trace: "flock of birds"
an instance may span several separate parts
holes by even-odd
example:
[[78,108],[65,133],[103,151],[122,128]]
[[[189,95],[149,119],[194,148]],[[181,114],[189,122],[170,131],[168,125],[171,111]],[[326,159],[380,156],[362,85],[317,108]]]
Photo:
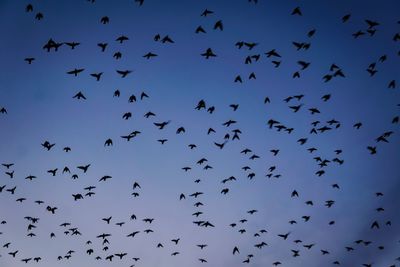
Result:
[[[338,148],[326,156],[319,154],[318,148],[308,145],[313,136],[339,130],[343,126],[340,120],[333,118],[327,121],[314,120],[310,122],[308,135],[296,137],[295,141],[307,150],[316,163],[315,177],[325,176],[327,167],[333,165],[342,166],[345,162],[342,149]],[[112,233],[102,232],[95,236],[86,236],[85,249],[84,253],[96,260],[100,260],[114,263],[120,261],[129,266],[145,266],[146,259],[139,258],[129,251],[114,251],[111,243]],[[231,228],[244,235],[247,231],[245,225],[258,213],[258,209],[249,209],[243,219],[227,225],[218,225],[203,211],[205,191],[177,192],[176,206],[182,201],[193,201],[193,224],[201,228]],[[4,176],[0,185],[0,198],[14,198],[18,202],[34,201],[38,209],[43,209],[51,216],[57,216],[60,211],[53,203],[19,195],[17,186],[12,183],[16,179],[24,179],[29,183],[39,178],[42,174],[22,176],[18,172],[17,163],[8,161],[1,164]],[[289,231],[275,233],[264,228],[254,233],[254,251],[264,250],[270,245],[267,240],[270,234],[284,241],[294,243],[287,251],[294,258],[300,257],[309,250],[318,250],[322,256],[332,255],[328,248],[320,247],[318,243],[306,243],[294,237],[295,228]],[[71,250],[59,255],[28,255],[14,242],[2,238],[2,225],[13,223],[2,219],[0,227],[0,257],[8,257],[23,263],[41,263],[51,257],[63,262],[72,258],[77,251]],[[139,235],[153,234],[157,218],[149,217],[138,218],[135,214],[129,214],[125,221],[117,221],[113,215],[101,218],[101,223],[118,227],[128,239],[135,239]],[[244,64],[252,64],[262,60],[268,60],[277,70],[281,65],[284,56],[277,48],[262,52],[256,52],[260,45],[258,42],[239,41],[233,44],[239,50],[246,50],[248,55],[244,58]],[[238,128],[236,118],[219,122],[225,130],[219,138],[212,141],[210,145],[220,151],[234,142],[241,142],[242,129]],[[378,136],[365,145],[365,152],[374,157],[379,153],[379,147],[389,142],[395,133],[394,129],[399,123],[399,115],[395,114]],[[318,116],[322,111],[317,105],[308,105],[304,100],[306,94],[294,94],[282,99],[289,112],[297,113],[305,109],[312,115]],[[91,172],[92,162],[74,167],[56,167],[43,171],[51,176],[67,176],[76,181]],[[96,197],[98,187],[103,187],[113,177],[106,174],[98,178],[98,182],[85,187],[79,192],[70,192],[72,203]],[[156,113],[149,111],[142,115],[151,122],[157,132],[176,126],[176,135],[182,135],[187,131],[183,125],[174,125],[171,120],[157,119]],[[62,49],[79,50],[80,42],[76,41],[66,42],[51,38],[41,47],[45,52],[56,53]],[[372,38],[382,25],[377,21],[365,19],[365,27],[354,32],[349,38]],[[287,135],[296,135],[295,128],[277,119],[271,118],[265,122],[265,129]],[[62,222],[59,226],[60,232],[48,232],[49,239],[57,239],[59,234],[71,236],[85,236],[72,222]],[[391,229],[393,221],[380,216],[386,209],[380,206],[376,210],[376,215],[371,219],[370,226],[371,230]],[[335,63],[331,63],[327,71],[320,79],[325,83],[346,77],[348,72]],[[238,263],[249,264],[256,260],[256,253],[244,253],[238,244],[230,244],[229,253],[236,257]],[[176,257],[180,255],[179,245],[184,236],[159,241],[153,246],[158,249],[172,248],[170,256]],[[89,75],[98,82],[102,81],[104,72],[91,72],[81,67],[65,70],[66,75],[72,78],[84,75]],[[143,133],[139,130],[135,130],[116,137],[110,137],[104,140],[104,147],[114,146],[119,138],[131,143]],[[25,216],[27,231],[26,238],[38,238],[35,232],[40,226],[40,221],[47,219],[33,216]],[[293,48],[298,51],[312,49],[312,40],[317,32],[315,27],[306,34],[304,41],[292,41]],[[61,148],[65,153],[73,153],[73,148],[68,146],[59,147],[56,140],[42,140],[36,144],[49,153]],[[211,105],[207,99],[199,99],[192,105],[196,111],[213,114],[218,107]],[[368,66],[364,71],[372,78],[388,59],[388,55],[383,55]],[[194,29],[193,34],[205,34],[209,31],[224,31],[224,21],[218,18],[211,29],[201,25]],[[344,246],[343,250],[350,253],[364,246],[374,246],[374,242],[368,239],[360,239]],[[203,157],[189,166],[182,166],[182,172],[189,173],[197,165],[206,170],[214,168],[207,158]],[[220,195],[228,195],[232,186],[240,177],[230,176],[221,180]],[[291,78],[299,79],[312,63],[304,60],[297,61],[298,69],[291,74]],[[219,55],[212,47],[199,51],[198,57],[207,60],[218,60]],[[127,102],[151,101],[151,94],[144,92],[127,96]],[[261,158],[255,151],[245,146],[238,152],[252,162]],[[268,167],[264,176],[268,179],[278,179],[282,177],[278,166],[274,165]],[[170,36],[156,33],[153,40],[164,45],[174,45],[176,41]],[[233,83],[240,83],[257,78],[256,72],[252,72],[247,75],[239,74],[233,75]],[[34,18],[45,22],[45,15],[29,3],[25,10],[28,14],[35,13]],[[125,225],[140,220],[149,227],[131,232],[126,229]],[[242,168],[243,175],[252,181],[257,175],[247,162]],[[91,101],[84,91],[79,91],[71,95],[71,101]],[[129,69],[116,69],[114,75],[121,78],[129,78],[133,71]],[[288,222],[291,226],[312,221],[308,214]],[[140,197],[142,188],[139,182],[135,181],[132,186],[132,197]],[[215,17],[217,12],[206,8],[198,14],[206,19]],[[95,48],[100,54],[109,50],[108,42],[99,42]],[[205,135],[213,137],[221,134],[218,129],[211,127],[204,131]],[[320,96],[321,106],[332,99],[332,93],[326,93]],[[122,46],[131,39],[127,36],[121,35],[114,40]],[[150,51],[142,56],[148,61],[158,57],[158,52]],[[288,14],[292,16],[303,16],[302,7],[296,7]],[[5,116],[14,111],[12,107],[0,107],[0,115]],[[387,86],[390,90],[397,89],[396,79],[387,80]],[[336,199],[328,199],[323,203],[327,209],[335,206]],[[352,126],[355,131],[363,129],[363,121],[356,121]],[[289,197],[297,200],[302,193],[294,188]],[[285,266],[285,260],[277,259],[269,264],[273,266]],[[347,23],[352,17],[350,13],[344,15],[337,23]],[[121,119],[130,121],[133,117],[132,111],[123,113]],[[193,244],[201,251],[207,251],[208,243]],[[233,113],[240,109],[240,103],[231,103],[229,107]],[[215,265],[204,256],[196,259],[200,263]],[[194,142],[186,145],[189,152],[198,149],[198,145]],[[271,147],[270,152],[273,157],[279,156],[281,149]],[[36,57],[25,57],[26,64],[35,65]],[[99,19],[100,24],[110,24],[110,19],[107,15]],[[109,97],[116,98],[123,97],[123,93],[118,89]],[[330,187],[338,192],[342,189],[340,183],[332,183]],[[264,105],[268,105],[275,100],[267,96],[262,100]],[[400,32],[395,32],[392,39],[395,43],[400,41]],[[393,264],[386,267],[393,267],[400,263],[400,257],[392,259]],[[384,193],[377,191],[375,195],[378,204],[380,198],[384,198]],[[161,145],[168,144],[168,137],[156,140]],[[338,266],[343,265],[338,258],[329,263]],[[112,55],[118,61],[123,55],[118,51]],[[313,200],[306,200],[304,205],[311,207],[315,204]],[[377,245],[377,253],[385,249],[385,245]],[[361,266],[377,266],[372,262],[364,262]],[[145,0],[134,0],[140,6],[145,5]],[[259,0],[248,0],[249,4],[257,4]],[[327,223],[333,227],[337,221],[332,220]],[[196,184],[201,183],[201,179],[195,179]],[[95,244],[102,248],[95,250]]]

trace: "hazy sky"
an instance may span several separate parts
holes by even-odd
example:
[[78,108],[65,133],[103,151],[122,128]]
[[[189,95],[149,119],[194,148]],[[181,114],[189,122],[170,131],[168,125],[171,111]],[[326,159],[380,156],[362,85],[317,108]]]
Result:
[[[8,113],[0,113],[0,163],[15,163],[8,169],[1,165],[0,186],[5,186],[0,195],[0,229],[0,267],[26,266],[21,259],[41,257],[37,266],[163,266],[271,266],[276,261],[284,266],[331,266],[336,260],[343,266],[400,266],[400,217],[399,174],[400,152],[399,123],[391,122],[399,113],[400,36],[393,40],[400,32],[399,1],[326,1],[258,0],[257,4],[244,0],[145,0],[141,6],[135,1],[13,1],[0,0],[1,43],[0,109],[4,107]],[[56,43],[80,42],[73,50],[64,43],[57,51],[48,52],[42,48],[51,37]],[[270,118],[293,130],[290,134],[267,124]],[[317,134],[310,133],[314,121],[320,121],[316,129],[327,126],[333,129]],[[340,69],[345,77],[337,76],[325,83],[323,77]],[[154,42],[156,34],[170,37],[175,43]],[[106,252],[98,234],[111,234]],[[105,257],[116,253],[128,253],[121,261],[116,255],[110,263]],[[35,228],[27,231],[30,222],[25,217],[39,218]],[[128,142],[120,137],[134,131],[141,132]],[[240,50],[235,44],[240,41],[257,44],[250,50],[245,44]],[[216,227],[199,227],[192,221],[208,221]],[[202,55],[209,47],[217,56],[207,60]],[[292,42],[311,44],[308,49],[296,49]],[[93,197],[85,196],[87,186],[95,186]],[[40,145],[46,141],[56,144],[49,151]],[[161,131],[152,123],[171,122]],[[273,49],[282,57],[267,57],[265,53]],[[197,103],[203,99],[207,108],[196,111]],[[394,132],[383,138],[389,142],[376,142],[377,138],[387,132]],[[115,70],[132,70],[124,79]],[[66,73],[76,68],[85,70],[76,76]],[[314,157],[329,161],[322,169]],[[71,98],[80,91],[86,96],[86,100]],[[240,129],[239,140],[232,140],[234,129]],[[229,132],[224,149],[219,149],[214,143],[222,143]],[[76,166],[91,164],[86,174]],[[150,60],[143,57],[148,51],[158,55]],[[122,34],[130,39],[121,43],[115,40]],[[58,208],[54,215],[46,210],[47,205]],[[99,82],[89,74],[103,72]],[[220,19],[223,24],[223,31],[213,27]],[[103,183],[98,180],[106,174],[113,177]],[[380,24],[369,29],[366,19]],[[367,146],[376,147],[377,153],[371,156]],[[285,97],[304,95],[300,100],[293,98],[287,103]],[[97,43],[109,43],[103,53]],[[276,166],[271,178],[266,177],[271,166]],[[71,235],[71,228],[78,228],[81,235]],[[133,115],[127,121],[121,117],[128,111]],[[297,6],[303,15],[290,15]],[[83,194],[83,199],[75,201],[72,194]],[[109,24],[99,22],[104,15],[109,17]],[[58,173],[54,177],[46,171],[56,168]],[[213,11],[209,16],[200,16],[205,9]],[[303,71],[298,61],[310,63]],[[356,39],[352,35],[358,31],[366,33]],[[269,244],[260,249],[253,246],[262,242]],[[230,120],[237,122],[228,127],[221,125]],[[200,25],[207,33],[194,33]],[[117,51],[123,55],[119,60],[112,57]],[[178,127],[185,127],[185,133],[176,134]],[[136,103],[127,101],[131,95],[136,95]],[[311,114],[309,108],[317,108],[321,113]],[[135,231],[141,231],[133,238],[125,236]],[[114,146],[103,146],[110,137]],[[324,205],[330,200],[335,201],[330,209]],[[69,250],[75,251],[69,259],[64,258]],[[320,98],[328,93],[331,97],[327,102]],[[156,116],[145,118],[147,111],[152,111]],[[43,14],[43,20],[34,19],[38,12]],[[254,56],[249,64],[244,64],[247,56]],[[286,241],[277,235],[290,233]],[[359,130],[352,126],[357,122],[363,123]],[[155,218],[151,224],[144,222],[144,218]],[[231,254],[235,246],[239,248],[240,254]],[[292,250],[298,250],[300,257],[293,257]],[[320,177],[315,174],[319,169],[326,172]],[[375,220],[381,227],[370,229]],[[33,12],[24,11],[31,2]],[[239,74],[244,82],[233,82]],[[206,111],[213,105],[216,110],[211,114]],[[61,173],[66,165],[72,173]],[[189,196],[195,192],[203,192],[196,198]],[[232,175],[236,180],[221,183]],[[344,24],[341,17],[352,14]],[[23,59],[36,58],[30,65]],[[203,158],[208,160],[201,165],[195,163]],[[120,97],[113,97],[115,90],[120,90]],[[150,97],[140,100],[142,91]],[[198,211],[203,213],[197,218],[191,214]],[[392,79],[396,88],[387,88]],[[308,138],[303,146],[296,141]],[[297,70],[301,78],[291,78]],[[253,71],[257,79],[247,79]],[[37,176],[31,181],[24,178],[30,175]],[[5,190],[15,187],[15,195]],[[225,196],[220,192],[225,188],[230,190]],[[240,152],[247,148],[253,152],[246,154]],[[110,225],[101,219],[111,217]],[[281,61],[278,68],[270,61]],[[65,228],[59,225],[66,222],[72,224]],[[208,244],[202,251],[197,244]],[[197,144],[195,149],[189,149],[188,144]],[[63,147],[71,147],[71,152],[64,152]],[[194,207],[195,202],[201,202],[204,206]],[[90,256],[86,252],[89,248],[95,251]],[[239,104],[235,112],[230,104]],[[290,197],[295,189],[299,197]],[[180,237],[178,245],[170,241]],[[306,35],[312,30],[316,30],[312,37]],[[169,139],[162,146],[159,139]],[[275,157],[270,150],[280,150]],[[132,189],[135,181],[141,188]],[[182,192],[187,199],[178,200]],[[315,244],[310,250],[302,246]],[[15,171],[12,178],[5,172]],[[352,247],[355,251],[348,252],[345,247]],[[377,71],[372,77],[367,70]],[[216,133],[206,134],[211,127]],[[15,200],[19,198],[27,198],[21,203]],[[311,216],[306,223],[302,216]],[[18,251],[14,258],[8,253]],[[252,216],[248,210],[258,210]],[[334,158],[345,161],[340,165]],[[310,154],[308,148],[318,149]],[[330,72],[333,63],[338,67]],[[263,103],[267,96],[271,103]],[[150,228],[154,233],[143,233]],[[250,255],[249,264],[243,263]],[[338,123],[328,124],[334,118]],[[300,104],[298,112],[292,110]]]

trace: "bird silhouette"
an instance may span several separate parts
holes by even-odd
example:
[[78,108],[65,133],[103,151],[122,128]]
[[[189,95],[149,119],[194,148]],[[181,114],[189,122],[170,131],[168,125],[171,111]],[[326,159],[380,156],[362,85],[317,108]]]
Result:
[[207,50],[203,53],[200,55],[206,58],[207,59],[209,59],[211,57],[215,57],[218,55],[214,54],[214,53],[211,48],[207,48]]
[[100,21],[102,24],[107,24],[111,21],[110,20],[108,16],[105,16],[101,18]]
[[77,75],[84,71],[83,67],[82,69],[78,69],[76,68],[72,70],[67,72],[67,74],[71,74],[75,76],[75,77],[79,76]]
[[80,90],[79,92],[74,95],[73,98],[75,98],[79,100],[79,99],[83,99],[86,100],[86,98]]
[[122,44],[123,42],[129,40],[129,38],[127,36],[123,35],[119,36],[116,40],[118,42]]
[[133,71],[129,70],[116,70],[117,73],[121,75],[121,78],[124,78]]

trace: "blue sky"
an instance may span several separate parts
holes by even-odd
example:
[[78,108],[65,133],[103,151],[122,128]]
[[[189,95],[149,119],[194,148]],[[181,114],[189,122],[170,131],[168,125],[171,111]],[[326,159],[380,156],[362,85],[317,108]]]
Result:
[[[142,7],[133,1],[96,1],[92,3],[83,1],[32,1],[33,12],[25,12],[27,1],[0,1],[1,43],[0,108],[4,107],[8,114],[0,114],[0,162],[15,164],[9,169],[1,166],[0,186],[6,185],[0,196],[0,220],[8,223],[0,225],[0,266],[26,266],[20,259],[42,257],[38,266],[211,266],[241,266],[249,253],[253,255],[248,266],[269,266],[278,261],[284,266],[330,266],[336,260],[343,266],[385,266],[398,265],[400,233],[399,216],[399,147],[398,124],[391,122],[399,113],[398,87],[389,90],[388,84],[399,77],[399,42],[392,39],[400,30],[397,1],[305,1],[259,1],[256,5],[245,0],[225,1],[198,0],[182,1],[145,0]],[[58,42],[80,42],[73,51],[64,44],[56,51],[47,52],[41,48],[51,38]],[[311,134],[312,122],[319,121],[318,129],[333,119],[340,121],[340,127],[323,133]],[[345,75],[325,83],[322,78],[333,64],[338,65]],[[353,38],[352,33],[369,29],[365,20],[379,21],[375,34]],[[294,130],[291,134],[267,127],[271,118]],[[35,237],[28,237],[26,216],[41,218],[33,231]],[[86,194],[84,187],[96,185],[94,196],[74,201],[72,194]],[[215,108],[214,114],[193,109],[201,99]],[[64,221],[79,229],[81,236],[64,235]],[[320,168],[314,157],[330,160],[321,177],[314,175]],[[175,43],[165,44],[152,40],[156,34],[171,36]],[[299,60],[312,63],[295,80],[291,75],[300,69]],[[104,261],[106,256],[123,252],[129,253],[122,260]],[[111,233],[107,252],[97,235]],[[234,47],[238,41],[258,43],[253,49]],[[376,142],[376,137],[393,130],[388,143]],[[309,50],[296,50],[292,42],[311,43]],[[120,137],[136,130],[142,132],[129,142]],[[199,227],[192,223],[197,220],[210,221],[215,227]],[[207,60],[200,55],[210,47],[217,56]],[[260,60],[244,65],[246,56],[260,55]],[[371,77],[366,70],[371,63],[376,63],[377,73]],[[264,54],[274,48],[282,58],[269,58]],[[227,132],[231,138],[221,150],[213,142],[222,143]],[[40,146],[45,140],[57,144],[49,151]],[[159,130],[153,123],[171,120],[164,130]],[[272,165],[280,179],[265,177]],[[75,68],[86,69],[76,77],[65,73]],[[223,21],[224,31],[212,30],[217,20]],[[132,70],[126,78],[121,78],[115,70]],[[87,97],[86,101],[72,98],[79,90]],[[75,251],[70,259],[57,260],[58,256],[65,256],[70,249]],[[241,129],[240,140],[232,140],[234,129]],[[283,101],[287,96],[304,95],[300,100]],[[130,39],[121,44],[114,40],[123,34]],[[45,210],[48,205],[59,207],[54,215]],[[148,60],[142,57],[149,51],[159,56]],[[377,146],[377,153],[371,156],[366,146]],[[99,82],[88,74],[104,72]],[[303,16],[291,15],[293,9],[299,6]],[[101,42],[109,43],[104,53],[96,44]],[[354,244],[359,239],[372,242],[369,246]],[[75,167],[91,164],[86,174]],[[228,120],[238,121],[229,128],[221,125]],[[107,15],[111,23],[103,25],[99,19]],[[199,16],[206,9],[215,12],[207,17]],[[194,34],[200,24],[207,34]],[[122,120],[122,114],[132,112],[132,119]],[[369,229],[374,221],[379,221],[380,229]],[[134,239],[125,236],[134,231],[141,231]],[[132,94],[139,98],[134,104],[127,101]],[[295,113],[288,107],[301,104],[300,110]],[[53,177],[47,171],[56,167],[59,173]],[[103,175],[113,176],[109,181],[98,182]],[[157,115],[148,119],[143,116],[149,110]],[[262,242],[269,245],[259,250],[253,246]],[[45,16],[40,22],[34,18],[39,11]],[[242,77],[244,83],[233,83],[237,74]],[[321,113],[311,115],[308,108],[317,108]],[[196,199],[188,195],[195,192],[205,193]],[[342,24],[341,17],[352,14],[348,22]],[[114,146],[105,147],[104,142],[110,137]],[[237,180],[222,184],[222,180],[232,176]],[[330,209],[324,205],[327,200],[336,201]],[[14,196],[4,191],[17,186]],[[258,237],[253,236],[262,228],[268,231]],[[143,218],[155,218],[152,224],[142,222]],[[122,52],[122,59],[112,58],[115,52]],[[291,232],[286,241],[277,235]],[[175,134],[178,127],[185,127],[185,133]],[[241,152],[246,147],[253,151],[245,156]],[[336,157],[345,162],[341,165],[331,161]],[[301,145],[296,141],[307,137],[307,144]],[[35,57],[31,65],[23,60],[28,57]],[[291,250],[299,250],[300,257],[293,257]],[[270,60],[282,61],[276,69]],[[142,188],[133,190],[133,182],[138,182]],[[325,102],[320,97],[331,94],[331,99]],[[357,130],[352,125],[362,121],[362,127]],[[280,149],[277,156],[272,156],[271,149]],[[202,158],[209,160],[202,165],[195,163]],[[25,180],[28,175],[38,176],[33,181]],[[219,193],[223,188],[230,188],[227,195]],[[236,245],[241,254],[231,255]],[[197,144],[197,149],[189,150],[188,144]],[[60,173],[66,165],[71,174]],[[121,97],[113,97],[115,89],[120,91]],[[110,225],[101,220],[112,216]],[[316,33],[310,38],[307,33],[314,28]],[[62,151],[67,145],[73,150],[68,153]],[[191,215],[198,211],[204,212],[197,218]],[[177,246],[169,240],[181,238]],[[346,252],[346,245],[354,248],[354,252]],[[14,170],[12,180],[5,172]],[[95,251],[92,255],[85,254],[90,247]],[[143,91],[150,98],[139,99]],[[201,251],[196,244],[208,244]],[[19,250],[15,258],[7,253]],[[181,193],[187,195],[185,200],[178,200]],[[312,147],[318,148],[311,154],[306,150]],[[247,79],[253,71],[257,79]],[[235,112],[230,104],[240,104]],[[295,189],[300,197],[290,197]],[[193,207],[198,200],[205,206]],[[248,158],[254,154],[261,158],[253,160]],[[33,202],[40,199],[46,203],[40,205]],[[155,233],[145,234],[145,229],[152,229]],[[169,139],[163,146],[158,139]],[[316,244],[309,250],[302,245]],[[251,215],[246,212],[253,209],[259,211]],[[207,135],[210,126],[216,133]],[[375,192],[383,192],[383,197],[376,197]],[[322,255],[321,250],[328,250],[330,255]],[[21,203],[15,201],[22,197],[27,199]],[[311,216],[305,223],[301,216]],[[71,179],[72,173],[80,177],[75,180]],[[213,169],[203,170],[207,163]],[[270,103],[264,104],[265,97],[269,97]],[[385,54],[387,61],[378,61]],[[138,220],[129,220],[134,213]],[[132,257],[141,257],[135,264]],[[185,173],[182,167],[192,167]],[[310,199],[315,205],[305,205]],[[165,248],[155,248],[161,242]],[[49,239],[52,231],[57,237]],[[121,228],[117,222],[126,222]],[[255,173],[251,180],[246,176]],[[384,207],[383,213],[375,210]]]

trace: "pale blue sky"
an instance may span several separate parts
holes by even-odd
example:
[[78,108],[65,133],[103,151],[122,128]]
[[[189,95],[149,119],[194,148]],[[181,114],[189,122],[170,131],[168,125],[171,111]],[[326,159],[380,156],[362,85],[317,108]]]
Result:
[[[371,263],[375,266],[391,266],[400,255],[399,194],[399,124],[390,123],[399,113],[399,89],[387,89],[388,82],[399,78],[399,43],[391,40],[400,30],[397,1],[273,1],[259,0],[257,6],[247,1],[200,0],[180,1],[146,0],[141,8],[132,1],[33,1],[34,12],[25,13],[27,1],[4,1],[0,2],[1,43],[0,107],[6,107],[8,114],[0,114],[0,163],[13,163],[14,178],[10,179],[1,165],[0,186],[7,185],[4,190],[17,186],[15,194],[3,191],[0,195],[0,219],[8,222],[0,226],[0,267],[26,266],[20,259],[39,256],[43,259],[38,266],[131,266],[133,257],[141,257],[135,266],[241,266],[248,254],[254,254],[248,266],[270,266],[278,260],[285,266],[330,266],[336,259],[344,266],[360,266]],[[321,128],[331,118],[340,121],[340,128],[316,135],[310,134],[311,122],[319,120]],[[73,51],[64,44],[57,52],[48,53],[41,48],[50,38],[58,42],[81,42]],[[330,162],[321,178],[314,175],[320,168],[314,160],[316,156],[331,160],[336,157],[344,160],[344,165]],[[354,32],[367,29],[366,18],[380,23],[374,36],[351,37]],[[322,79],[334,62],[347,76],[324,83]],[[241,129],[240,141],[230,140],[221,151],[213,144],[222,142],[225,134],[234,129]],[[274,48],[282,55],[280,68],[274,68],[264,53]],[[267,122],[271,118],[295,130],[290,134],[269,129]],[[83,187],[95,185],[95,196],[74,202],[71,194],[86,193]],[[34,238],[28,238],[26,216],[39,217]],[[69,222],[81,232],[82,236],[63,235],[62,222]],[[217,109],[213,114],[193,109],[201,99]],[[383,55],[387,55],[387,61],[376,64],[377,74],[371,78],[365,69]],[[109,251],[102,251],[101,240],[95,237],[102,233],[111,233]],[[299,69],[298,60],[311,62],[310,67],[301,72],[301,79],[292,79],[292,74]],[[175,44],[163,44],[152,39],[157,34],[171,36]],[[394,131],[388,143],[376,143],[375,138],[387,131]],[[235,48],[238,41],[259,43],[253,50]],[[104,261],[105,256],[122,252],[129,253],[123,260]],[[129,104],[128,99],[133,93],[138,98],[143,91],[149,95],[148,99]],[[311,49],[296,51],[293,42],[311,42]],[[207,61],[199,55],[210,47],[218,55]],[[128,143],[119,137],[135,130],[142,132]],[[197,227],[192,221],[207,220],[214,224],[214,228]],[[275,174],[282,174],[280,179],[265,177],[270,166],[276,166]],[[260,54],[260,61],[244,65],[246,56]],[[207,170],[195,163],[204,157],[214,169]],[[131,196],[134,181],[141,185],[139,198]],[[284,97],[305,94],[301,101],[283,102]],[[152,123],[171,120],[164,130],[158,130]],[[49,152],[40,146],[46,140],[57,144]],[[75,68],[85,69],[77,78],[65,73]],[[69,260],[56,261],[58,256],[65,256],[68,250],[76,251]],[[88,99],[82,102],[71,97],[81,90]],[[211,29],[217,20],[223,20],[223,32]],[[115,70],[133,70],[122,80]],[[54,216],[45,210],[46,205],[59,207]],[[130,39],[121,45],[114,40],[122,34]],[[377,146],[377,155],[369,155],[366,146]],[[146,61],[142,56],[150,51],[159,56]],[[298,113],[293,113],[288,106],[304,104]],[[301,8],[303,16],[290,16],[296,6]],[[88,74],[104,72],[99,83]],[[108,42],[105,53],[100,52],[98,42]],[[221,180],[235,175],[237,181],[222,184]],[[230,119],[237,120],[229,129],[221,124]],[[380,221],[381,229],[369,229],[374,220]],[[75,167],[92,164],[86,174]],[[359,239],[373,242],[368,246],[354,244]],[[254,245],[263,241],[269,245],[258,251]],[[215,12],[207,17],[199,16],[206,8]],[[103,147],[107,138],[113,138],[113,147]],[[34,19],[36,12],[42,12],[45,18],[40,21]],[[111,57],[117,50],[123,54],[119,61]],[[321,114],[311,115],[307,109],[316,107]],[[326,200],[334,200],[335,204],[329,209],[324,206]],[[110,24],[99,23],[102,16],[110,17]],[[196,191],[205,193],[196,199],[188,196]],[[150,110],[157,116],[147,119],[142,116]],[[72,174],[60,174],[65,165],[71,169]],[[207,34],[193,33],[200,24]],[[185,127],[187,133],[176,135],[176,128]],[[308,137],[307,143],[301,147],[296,140]],[[125,112],[132,112],[131,120],[121,119]],[[105,174],[113,178],[105,182],[97,182]],[[134,239],[125,236],[134,231],[141,231]],[[256,81],[246,79],[252,71],[257,75]],[[253,152],[245,156],[239,152],[249,147]],[[259,237],[252,236],[261,229],[269,231]],[[276,235],[292,232],[286,241]],[[331,99],[324,103],[320,97],[331,93]],[[237,75],[241,75],[243,84],[232,82]],[[341,18],[351,12],[348,23],[342,23]],[[143,223],[143,218],[155,218],[153,224]],[[291,250],[300,250],[300,257],[293,258]],[[33,56],[35,60],[30,66],[23,60]],[[230,109],[229,104],[240,104],[237,112]],[[271,148],[281,150],[275,158],[270,152]],[[38,176],[33,182],[23,179],[29,175]],[[308,38],[306,33],[316,28],[315,36]],[[299,192],[299,198],[290,198],[292,190]],[[59,169],[53,178],[46,170]],[[353,124],[360,121],[364,124],[358,131]],[[216,134],[206,135],[210,126],[216,130]],[[234,246],[239,246],[240,254],[232,255]],[[120,90],[121,98],[112,97],[116,89]],[[200,200],[205,206],[197,208],[192,205]],[[204,212],[198,219],[191,214],[197,211]],[[312,155],[306,149],[311,147],[319,148]],[[227,195],[220,195],[222,188],[230,188]],[[156,139],[169,139],[162,147]],[[195,143],[198,149],[190,150],[186,145]],[[66,146],[73,148],[69,154],[61,150]],[[28,199],[23,204],[14,201],[21,197]],[[108,226],[102,219],[110,216],[112,220]],[[302,245],[316,243],[310,251]],[[345,246],[354,246],[355,251],[348,253]],[[251,181],[246,176],[251,172],[257,174]],[[384,197],[375,198],[375,192],[384,192]],[[90,256],[85,253],[90,247],[96,252]],[[46,202],[40,206],[34,203],[38,198]],[[252,215],[245,213],[252,208],[259,211]],[[195,244],[209,244],[201,251]],[[272,100],[270,104],[263,104],[266,95]],[[173,238],[181,238],[177,246],[171,242]],[[19,250],[15,259],[7,253]],[[189,166],[193,169],[186,173],[180,168]],[[139,218],[135,222],[129,219],[133,213]],[[248,160],[254,152],[260,159]],[[180,193],[185,193],[186,200],[179,201]],[[377,207],[385,207],[385,212],[375,212]],[[143,230],[151,228],[155,233],[145,234]],[[70,178],[73,173],[80,175],[76,181]],[[305,215],[312,218],[306,223],[301,219]],[[343,149],[343,154],[335,155],[335,149]],[[253,170],[245,172],[241,168],[247,165]],[[321,255],[321,249],[330,251],[329,255]],[[199,263],[198,258],[205,258],[209,263]],[[54,232],[57,238],[49,239],[50,232]],[[339,184],[340,190],[330,187],[335,183]],[[391,227],[383,225],[389,220],[393,223]],[[175,251],[181,252],[177,257],[170,256]],[[247,229],[245,234],[238,233],[238,229]],[[249,220],[243,224],[237,222],[244,218]],[[298,224],[290,225],[289,220],[296,220]],[[314,206],[304,204],[312,199]],[[11,241],[9,249],[2,246]],[[121,228],[116,222],[126,222]],[[295,245],[296,238],[304,242]],[[161,242],[165,248],[155,248]],[[93,245],[84,245],[90,239]]]

